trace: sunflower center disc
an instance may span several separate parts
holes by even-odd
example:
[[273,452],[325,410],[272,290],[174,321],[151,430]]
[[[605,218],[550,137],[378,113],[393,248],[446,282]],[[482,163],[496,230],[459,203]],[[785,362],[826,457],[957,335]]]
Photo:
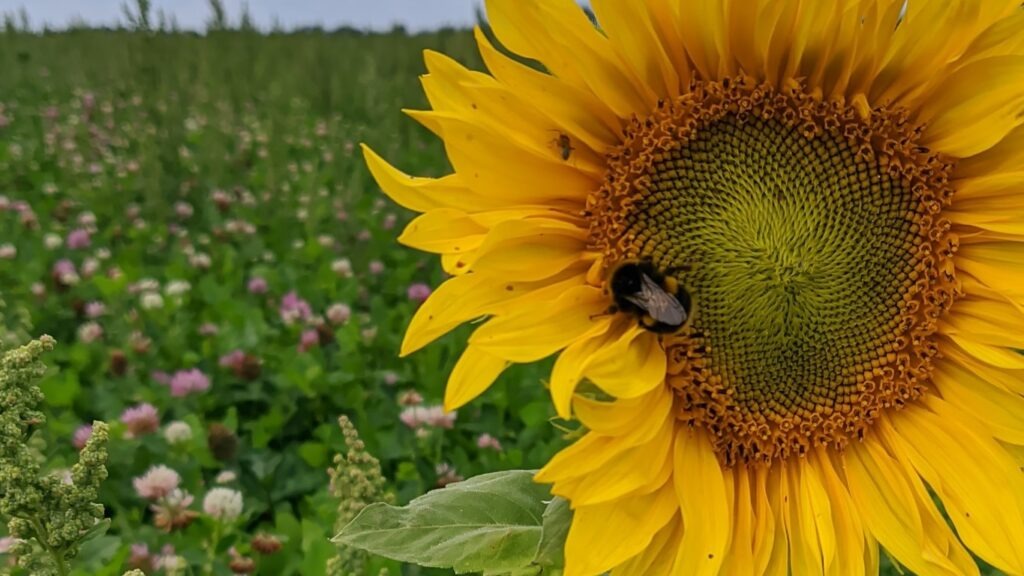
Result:
[[651,117],[633,122],[621,147],[611,155],[607,183],[590,201],[591,241],[613,263],[624,258],[643,258],[677,277],[694,299],[694,316],[684,333],[665,339],[670,358],[667,382],[676,392],[678,418],[711,430],[723,462],[764,461],[805,453],[810,446],[826,444],[839,448],[860,435],[882,409],[900,406],[921,394],[930,376],[936,321],[958,294],[951,259],[957,243],[940,213],[953,194],[946,180],[951,165],[915,145],[916,134],[899,113],[878,109],[864,117],[851,108],[814,99],[798,90],[786,93],[737,83],[700,83],[689,95],[660,107]]

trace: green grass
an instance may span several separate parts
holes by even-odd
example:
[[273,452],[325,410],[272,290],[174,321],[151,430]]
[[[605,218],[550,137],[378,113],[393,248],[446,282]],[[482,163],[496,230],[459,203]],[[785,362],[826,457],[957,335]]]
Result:
[[[426,105],[418,84],[424,48],[441,50],[475,67],[477,58],[467,30],[408,37],[404,35],[214,33],[210,37],[85,30],[44,36],[0,34],[0,99],[7,126],[0,128],[0,195],[29,204],[37,224],[26,227],[15,210],[0,211],[0,245],[13,244],[18,256],[0,262],[7,344],[47,332],[61,343],[49,360],[56,367],[43,384],[50,407],[45,452],[59,467],[72,455],[71,437],[77,426],[95,419],[115,422],[125,408],[146,401],[159,408],[162,423],[187,420],[198,437],[186,449],[172,448],[158,435],[114,440],[105,498],[114,528],[88,566],[120,564],[135,541],[156,549],[169,542],[185,553],[201,549],[209,529],[198,524],[166,537],[157,531],[131,480],[159,462],[175,467],[198,502],[219,471],[233,470],[246,500],[246,516],[231,540],[244,549],[245,535],[264,530],[286,535],[290,542],[269,573],[316,574],[326,556],[335,503],[326,497],[326,468],[343,443],[334,421],[341,414],[350,414],[373,453],[380,457],[392,489],[403,502],[435,486],[443,462],[465,476],[498,469],[540,467],[563,441],[547,420],[553,415],[540,382],[543,366],[514,369],[483,399],[460,412],[456,429],[417,434],[399,421],[399,396],[413,389],[434,405],[468,332],[462,330],[410,358],[397,358],[401,336],[417,305],[405,293],[412,282],[436,286],[442,277],[434,259],[401,247],[394,241],[410,215],[386,201],[367,172],[358,145],[363,141],[410,173],[441,175],[448,170],[441,143],[399,111]],[[351,307],[350,321],[321,330],[321,345],[306,352],[297,350],[303,327],[286,325],[277,314],[281,297],[294,290],[320,315],[334,302]],[[213,381],[207,393],[176,399],[152,374],[196,367]],[[238,453],[226,460],[216,458],[202,439],[212,423],[225,423],[238,436]],[[238,348],[262,360],[260,377],[248,381],[217,365],[219,357]],[[48,235],[63,240],[82,223],[95,219],[89,248],[47,247]],[[90,302],[103,302],[102,338],[91,342],[78,337]],[[142,279],[155,280],[166,304],[145,310],[136,289]],[[62,258],[73,262],[82,280],[59,288],[51,271]],[[478,450],[474,439],[485,432],[499,439],[504,451]],[[248,294],[245,284],[257,275],[271,286],[266,295]],[[332,271],[332,262],[349,259],[354,275],[349,279]],[[176,298],[165,293],[170,281],[187,281],[191,288]],[[192,207],[190,218],[176,215],[179,202]],[[218,327],[216,335],[201,335],[204,323]],[[372,261],[384,263],[382,274],[368,272]],[[220,554],[218,569],[225,574],[227,556]]]

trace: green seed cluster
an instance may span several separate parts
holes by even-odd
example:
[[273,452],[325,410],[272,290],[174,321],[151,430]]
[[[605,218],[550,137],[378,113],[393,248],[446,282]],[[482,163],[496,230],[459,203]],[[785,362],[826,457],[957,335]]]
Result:
[[[337,454],[334,460],[335,466],[329,470],[330,480],[330,492],[339,502],[335,531],[339,532],[367,506],[372,503],[393,501],[393,495],[386,491],[386,480],[382,473],[379,461],[368,452],[355,427],[347,416],[340,416],[339,423],[347,448],[346,454]],[[329,576],[348,576],[363,573],[366,560],[365,553],[345,547],[339,547],[338,554],[328,562],[328,572]]]
[[100,484],[107,478],[107,426],[100,422],[94,423],[92,436],[80,453],[79,460],[71,469],[70,482],[56,474],[43,472],[40,455],[30,445],[34,431],[45,422],[39,407],[44,397],[35,382],[46,371],[39,359],[45,351],[52,349],[54,341],[48,336],[0,356],[0,515],[8,520],[9,533],[22,541],[13,552],[21,566],[33,574],[44,576],[66,573],[68,563],[75,555],[81,541],[104,515],[103,506],[97,502]]

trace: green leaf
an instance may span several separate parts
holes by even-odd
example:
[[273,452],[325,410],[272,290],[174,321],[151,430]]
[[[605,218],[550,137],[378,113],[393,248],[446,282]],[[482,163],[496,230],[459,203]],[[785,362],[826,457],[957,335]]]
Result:
[[537,564],[551,568],[559,568],[564,566],[564,552],[565,542],[572,518],[572,513],[568,501],[560,497],[555,497],[548,505],[544,512],[541,540],[536,559]]
[[551,498],[547,487],[533,482],[533,472],[520,470],[486,474],[430,492],[412,501],[403,508],[379,503],[367,507],[335,537],[334,542],[391,559],[437,568],[453,568],[457,573],[474,572],[500,573],[517,571],[529,567],[537,556],[541,540],[545,502]]
[[71,406],[80,393],[80,384],[77,372],[69,370],[45,379],[38,384],[43,393],[48,404],[57,407],[66,407]]
[[302,541],[301,545],[303,560],[301,574],[311,576],[319,576],[325,574],[328,560],[335,553],[335,548],[331,546],[327,539],[328,534],[324,533],[324,528],[318,523],[304,518],[301,522],[302,530]]
[[84,543],[95,538],[105,535],[111,526],[111,519],[105,518],[95,524],[81,535],[79,539],[79,543]]
[[315,468],[320,468],[326,465],[328,456],[328,449],[322,442],[306,442],[299,445],[298,453],[306,463]]

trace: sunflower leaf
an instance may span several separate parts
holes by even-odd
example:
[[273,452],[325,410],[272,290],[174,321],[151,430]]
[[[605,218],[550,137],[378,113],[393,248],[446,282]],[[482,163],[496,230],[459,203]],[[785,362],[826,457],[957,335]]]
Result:
[[536,559],[538,565],[549,568],[558,568],[564,566],[564,546],[572,517],[572,513],[568,501],[560,497],[556,497],[548,503],[544,512],[541,539]]
[[348,546],[390,559],[436,568],[453,568],[457,573],[484,572],[491,574],[518,572],[533,566],[541,545],[546,504],[551,498],[548,488],[533,482],[534,471],[519,470],[486,474],[430,492],[401,507],[379,503],[367,507],[332,540],[337,544]]

